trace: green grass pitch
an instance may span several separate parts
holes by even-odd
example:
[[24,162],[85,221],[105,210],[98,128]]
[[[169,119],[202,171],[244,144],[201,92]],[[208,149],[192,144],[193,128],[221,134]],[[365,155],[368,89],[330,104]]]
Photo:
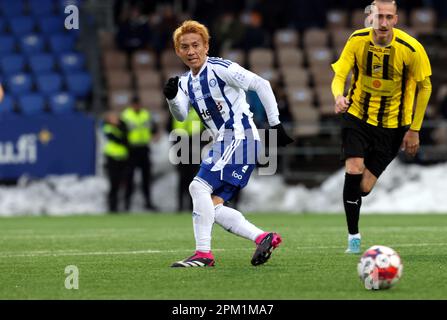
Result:
[[[355,268],[360,255],[344,255],[347,240],[344,214],[324,215],[292,215],[273,213],[247,215],[248,219],[265,230],[274,230],[282,234],[284,242],[264,266],[252,267],[250,261],[255,244],[227,232],[215,224],[213,232],[213,249],[216,260],[216,268],[169,268],[171,263],[191,255],[194,248],[191,214],[146,214],[95,216],[0,218],[0,299],[188,299],[294,299],[447,299],[447,217],[443,215],[362,215],[360,223],[363,240],[362,249],[378,244],[392,247],[400,253],[404,266],[403,277],[396,287],[386,291],[368,291],[362,287]],[[67,275],[64,270],[70,264],[79,269],[79,289],[67,290],[64,285]]]

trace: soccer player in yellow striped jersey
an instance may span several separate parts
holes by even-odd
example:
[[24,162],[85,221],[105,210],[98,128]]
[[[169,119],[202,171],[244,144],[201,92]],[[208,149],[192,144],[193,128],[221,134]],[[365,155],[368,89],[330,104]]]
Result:
[[[403,31],[394,27],[398,20],[396,2],[391,0],[376,0],[371,5],[372,13],[369,17],[373,23],[372,27],[355,31],[350,37],[338,61],[332,65],[335,74],[332,84],[332,90],[335,100],[335,113],[341,114],[342,130],[342,158],[345,162],[345,178],[343,198],[348,227],[348,246],[347,253],[360,253],[361,238],[358,227],[362,197],[370,193],[383,171],[396,156],[400,149],[414,157],[419,147],[419,133],[431,91],[431,69],[429,60],[423,46],[415,39]],[[351,69],[353,73],[348,96],[344,97],[344,84]]]

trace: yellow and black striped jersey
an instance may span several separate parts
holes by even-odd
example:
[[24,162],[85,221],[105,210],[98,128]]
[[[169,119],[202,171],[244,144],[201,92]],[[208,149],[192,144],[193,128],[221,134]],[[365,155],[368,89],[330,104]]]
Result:
[[387,128],[395,128],[412,124],[413,105],[416,89],[416,83],[424,80],[431,75],[431,66],[427,55],[422,45],[415,39],[403,31],[396,28],[393,29],[393,38],[389,45],[384,47],[375,44],[373,38],[373,28],[366,28],[355,31],[348,40],[338,61],[331,65],[335,73],[346,77],[352,69],[351,85],[348,94],[350,106],[347,112],[372,125]]

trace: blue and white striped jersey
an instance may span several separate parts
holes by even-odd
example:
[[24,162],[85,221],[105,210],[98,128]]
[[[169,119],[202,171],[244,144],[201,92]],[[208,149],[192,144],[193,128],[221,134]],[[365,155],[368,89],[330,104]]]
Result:
[[176,102],[183,109],[186,104],[193,107],[206,127],[211,130],[216,141],[222,141],[224,134],[228,134],[229,130],[225,133],[226,129],[233,129],[234,139],[244,139],[246,135],[245,131],[250,130],[255,140],[260,140],[258,131],[253,121],[253,115],[246,100],[245,91],[249,90],[249,85],[257,75],[245,69],[236,63],[220,58],[208,57],[197,76],[193,76],[191,71],[182,75],[179,80],[179,91],[176,98]]

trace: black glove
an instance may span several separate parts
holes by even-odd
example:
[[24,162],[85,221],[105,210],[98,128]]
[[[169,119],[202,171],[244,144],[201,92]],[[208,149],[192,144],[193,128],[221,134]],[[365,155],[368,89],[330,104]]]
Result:
[[175,77],[173,77],[168,80],[163,89],[163,92],[167,99],[171,100],[171,99],[175,98],[177,94],[178,88],[179,77],[177,76]]
[[284,129],[284,128],[281,123],[277,125],[276,125],[270,128],[278,130],[277,131],[277,146],[281,146],[282,147],[294,142],[294,140],[288,136]]

